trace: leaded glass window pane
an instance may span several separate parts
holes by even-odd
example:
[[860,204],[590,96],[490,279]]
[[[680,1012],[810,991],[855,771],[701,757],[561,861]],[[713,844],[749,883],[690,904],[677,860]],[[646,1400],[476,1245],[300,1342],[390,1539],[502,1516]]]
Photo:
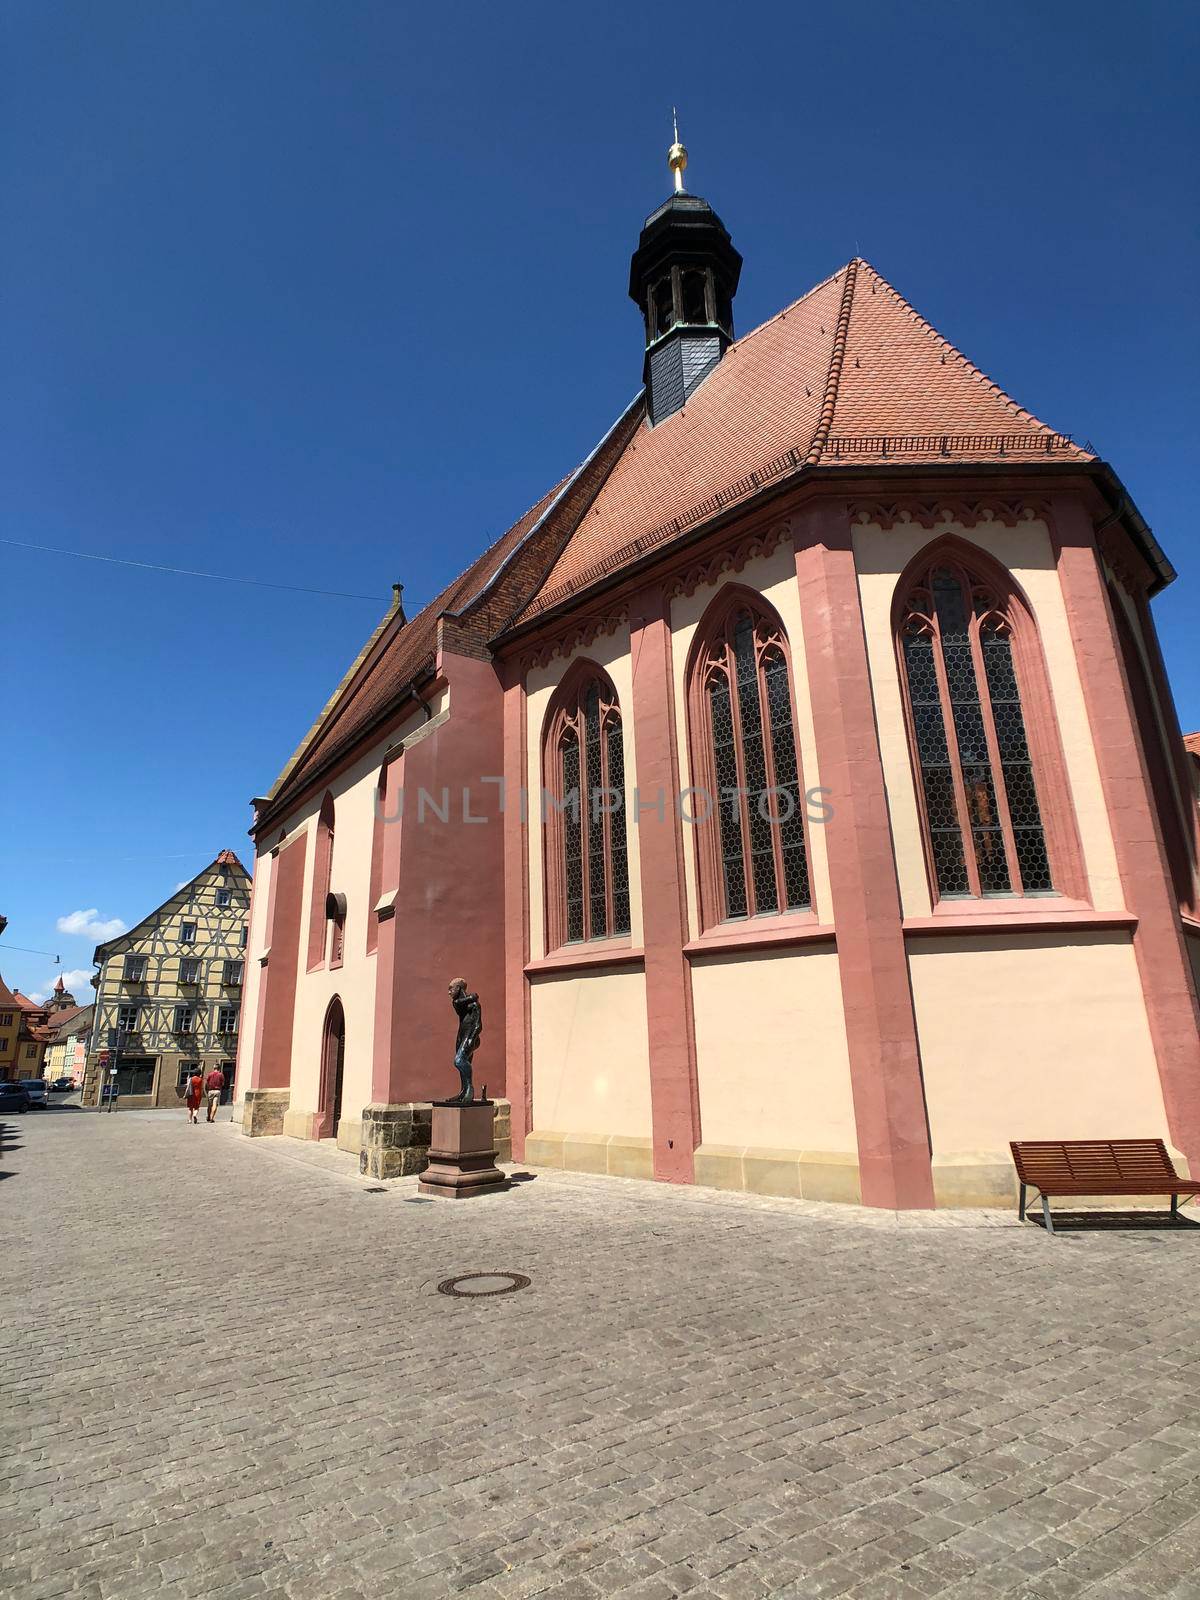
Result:
[[1047,892],[1053,888],[1022,710],[1012,662],[1011,640],[990,620],[981,627],[981,646],[1019,869],[1025,892]]
[[746,813],[749,831],[750,868],[753,881],[756,912],[778,911],[773,828],[770,813],[762,719],[758,685],[754,628],[750,616],[745,614],[738,619],[734,632],[734,650],[736,665],[738,700],[742,726],[742,743],[746,790]]
[[599,679],[586,684],[572,709],[564,713],[558,738],[561,790],[555,800],[563,816],[562,828],[564,913],[558,936],[571,943],[630,933],[630,902],[623,750],[619,711]]
[[745,875],[742,848],[740,803],[738,793],[738,773],[729,682],[724,672],[714,670],[708,685],[710,720],[712,733],[725,911],[726,919],[745,917],[747,910]]
[[588,869],[589,935],[594,938],[606,937],[608,930],[607,903],[605,873],[604,824],[602,805],[607,803],[607,797],[602,794],[603,782],[599,696],[594,683],[587,693],[585,715],[586,745],[586,793],[584,797],[588,831]]
[[721,870],[723,920],[809,908],[811,900],[803,816],[803,798],[793,719],[786,649],[777,630],[747,609],[734,613],[709,653],[706,695],[715,793],[713,797]]
[[943,896],[962,896],[970,893],[970,883],[966,867],[935,661],[933,639],[925,635],[911,634],[904,639],[904,655],[931,846],[939,892]]
[[613,800],[614,809],[609,820],[612,869],[613,935],[628,934],[631,930],[625,806],[625,788],[622,727],[618,720],[611,718],[606,729],[608,768],[608,785],[617,798]]
[[[993,595],[956,566],[938,566],[913,588],[902,643],[914,735],[936,879],[941,896],[1053,891],[1053,886],[1007,622]],[[963,818],[970,835],[970,853],[964,851]],[[1015,860],[1021,883],[1015,886],[1011,863]]]
[[580,757],[577,739],[573,733],[564,738],[562,749],[563,773],[563,799],[570,797],[563,816],[566,902],[566,936],[568,941],[580,941],[584,936],[582,834],[579,798],[580,770]]
[[781,649],[773,648],[764,655],[763,674],[768,710],[775,789],[775,815],[783,861],[785,901],[788,910],[809,907],[811,901],[803,822],[804,801],[799,782],[787,664]]

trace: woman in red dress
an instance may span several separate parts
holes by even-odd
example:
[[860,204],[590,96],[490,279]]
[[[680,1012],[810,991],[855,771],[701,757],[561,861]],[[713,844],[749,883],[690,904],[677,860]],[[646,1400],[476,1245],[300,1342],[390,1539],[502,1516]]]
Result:
[[189,1120],[193,1125],[197,1124],[197,1114],[202,1098],[202,1077],[198,1069],[189,1078],[187,1083],[186,1104],[189,1116]]

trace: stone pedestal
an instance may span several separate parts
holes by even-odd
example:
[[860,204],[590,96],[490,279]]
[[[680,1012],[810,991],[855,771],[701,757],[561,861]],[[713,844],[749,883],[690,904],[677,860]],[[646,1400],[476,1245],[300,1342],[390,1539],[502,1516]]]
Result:
[[497,1167],[494,1129],[495,1106],[490,1102],[465,1105],[433,1103],[429,1164],[422,1175],[419,1186],[421,1193],[448,1198],[467,1198],[508,1185],[504,1175]]
[[361,1141],[359,1149],[360,1174],[379,1180],[412,1175],[423,1171],[428,1161],[431,1130],[431,1109],[429,1103],[373,1103],[363,1108]]

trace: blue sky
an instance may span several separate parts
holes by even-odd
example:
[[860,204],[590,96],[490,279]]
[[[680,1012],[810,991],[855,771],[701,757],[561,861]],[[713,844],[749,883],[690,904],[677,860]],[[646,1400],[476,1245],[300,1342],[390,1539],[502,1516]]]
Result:
[[[788,5],[406,6],[362,0],[209,0],[203,4],[5,0],[0,145],[6,228],[0,267],[2,538],[379,598],[347,600],[184,578],[0,546],[0,669],[7,743],[0,797],[0,909],[11,921],[2,943],[60,952],[67,970],[88,969],[95,935],[73,912],[134,923],[227,845],[246,855],[249,796],[266,789],[402,579],[412,610],[586,453],[640,384],[640,322],[626,295],[628,258],[644,215],[666,194],[670,105],[678,101],[692,188],[714,202],[745,258],[736,322],[749,329],[859,251],[1020,402],[1112,460],[1181,573],[1156,608],[1185,727],[1200,727],[1200,669],[1193,621],[1200,592],[1193,518],[1196,371],[1195,8],[1179,4],[862,4],[837,9]],[[46,958],[0,948],[7,981],[40,992],[56,971]]]

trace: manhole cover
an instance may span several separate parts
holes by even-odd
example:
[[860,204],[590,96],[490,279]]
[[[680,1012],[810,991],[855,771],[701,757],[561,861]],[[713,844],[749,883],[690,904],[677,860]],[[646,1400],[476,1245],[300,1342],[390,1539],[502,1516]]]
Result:
[[480,1273],[461,1275],[443,1280],[438,1286],[438,1293],[456,1297],[483,1297],[504,1294],[528,1287],[531,1281],[526,1275],[510,1272]]

